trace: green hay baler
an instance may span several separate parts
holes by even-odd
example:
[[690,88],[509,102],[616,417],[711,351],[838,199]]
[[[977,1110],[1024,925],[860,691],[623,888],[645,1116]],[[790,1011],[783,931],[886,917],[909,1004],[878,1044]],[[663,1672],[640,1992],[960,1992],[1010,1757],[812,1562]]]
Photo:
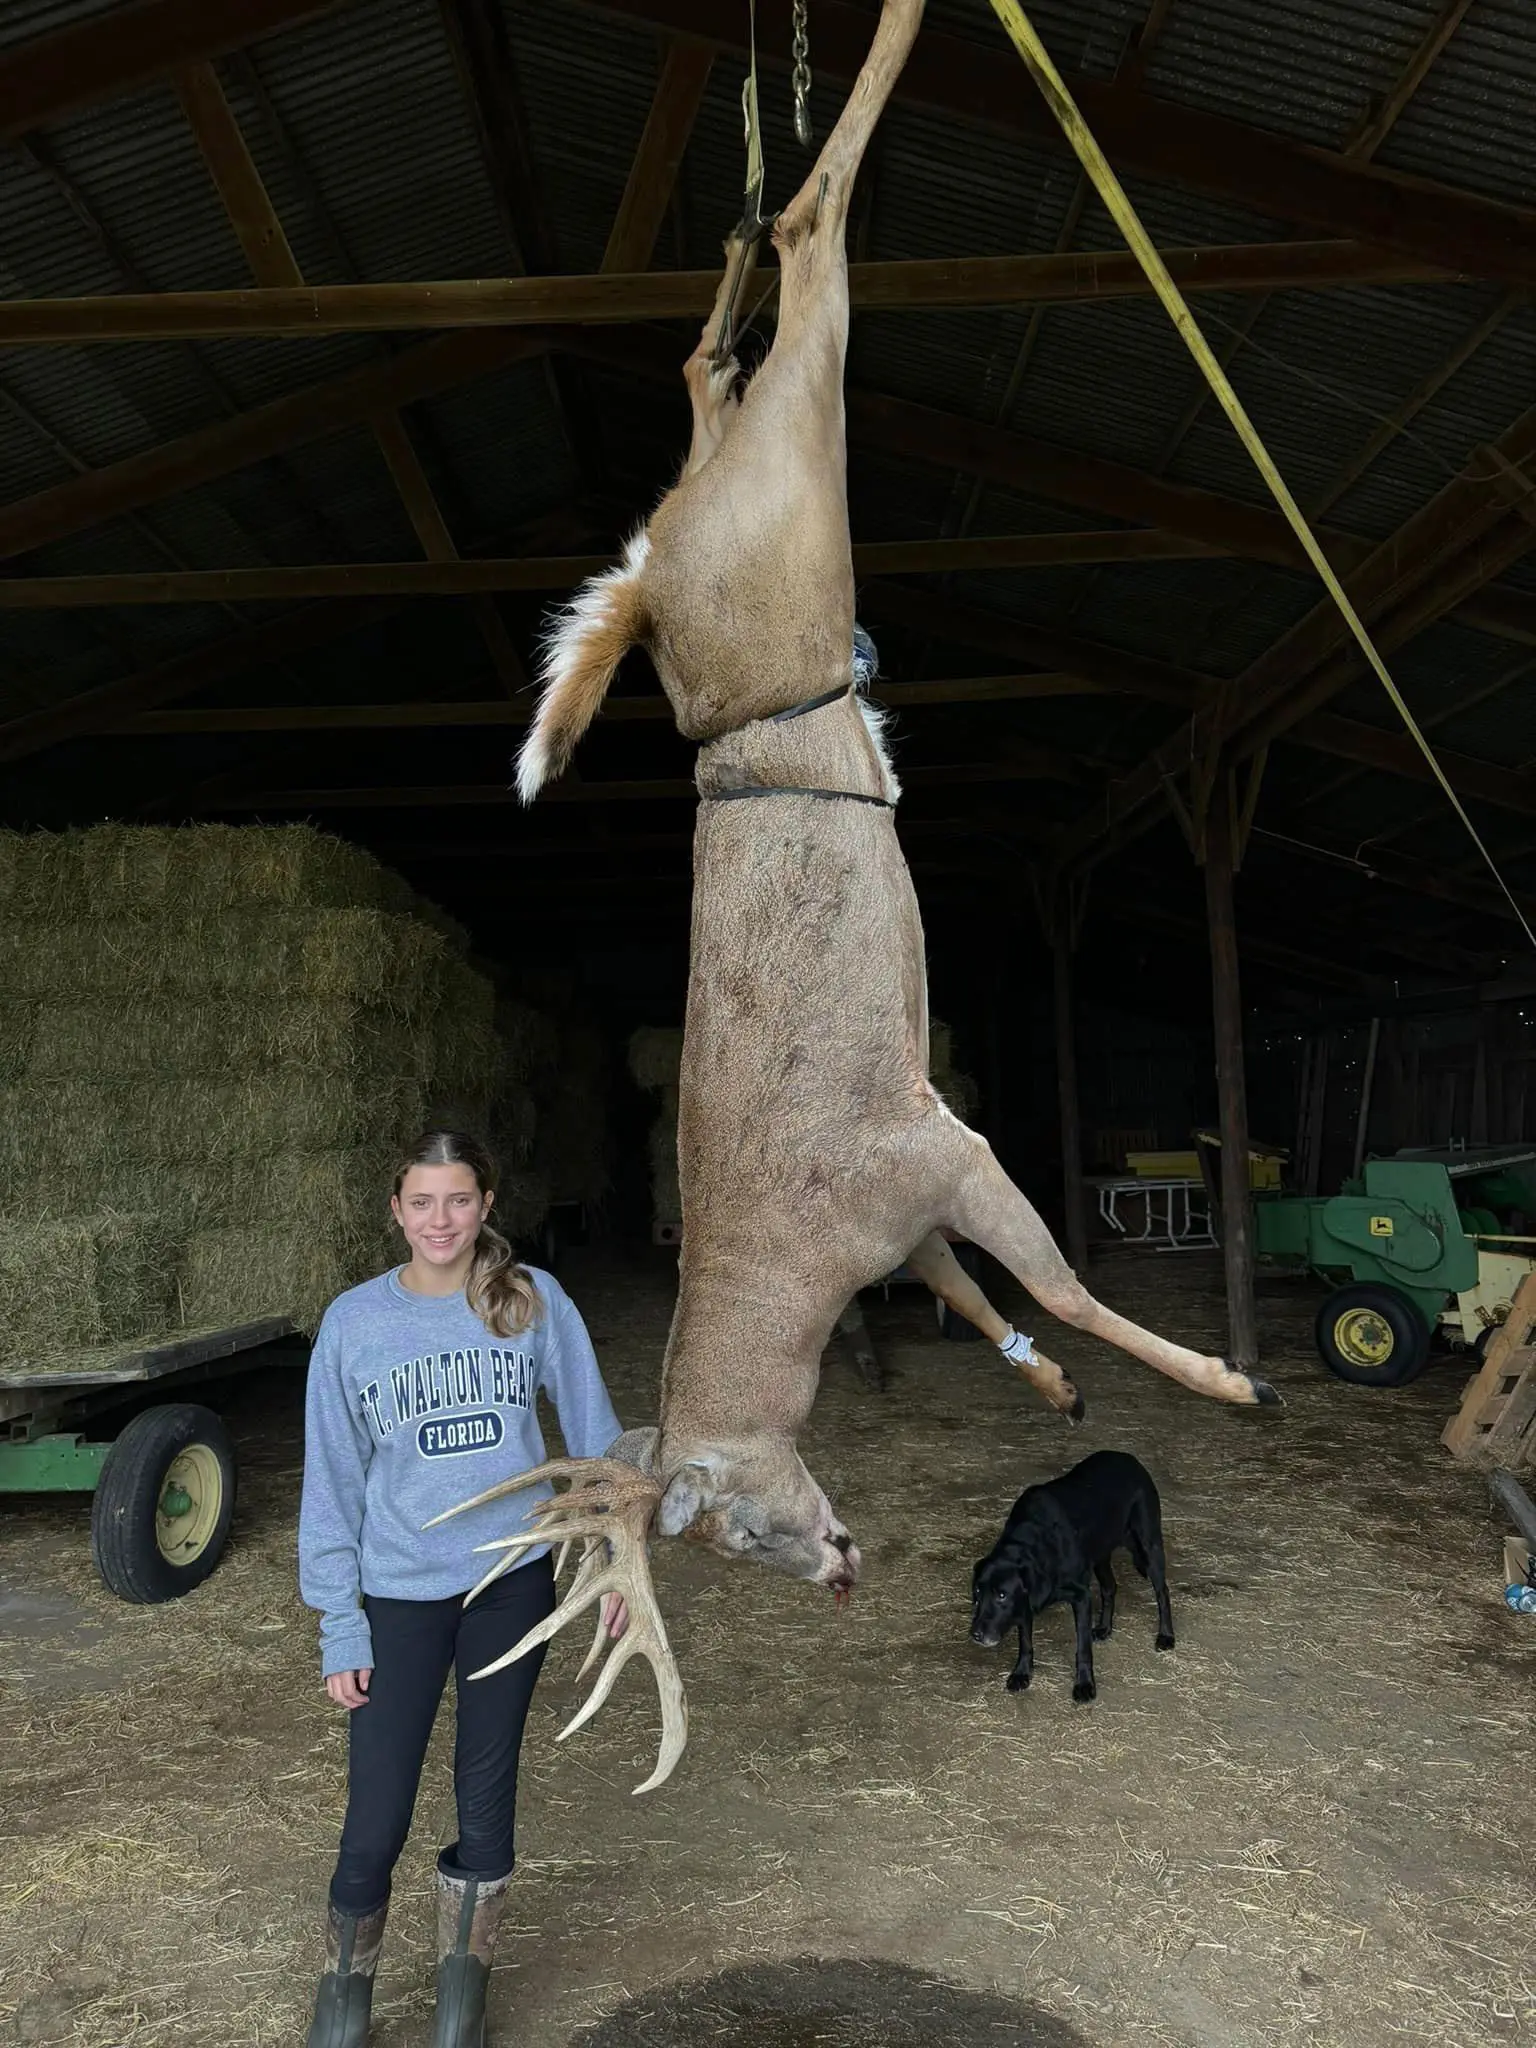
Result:
[[1456,1349],[1478,1349],[1508,1313],[1514,1292],[1536,1263],[1536,1146],[1485,1146],[1450,1150],[1413,1149],[1366,1162],[1360,1178],[1346,1181],[1338,1196],[1255,1195],[1254,1210],[1258,1255],[1288,1268],[1310,1270],[1334,1288],[1318,1312],[1314,1331],[1319,1352],[1329,1370],[1352,1384],[1402,1386],[1424,1369],[1437,1328]]

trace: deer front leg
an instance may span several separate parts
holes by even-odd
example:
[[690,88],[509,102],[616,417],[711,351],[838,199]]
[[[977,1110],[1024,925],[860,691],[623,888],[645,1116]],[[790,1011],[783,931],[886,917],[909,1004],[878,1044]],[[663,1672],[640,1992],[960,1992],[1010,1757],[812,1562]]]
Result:
[[[940,1300],[975,1325],[985,1337],[1000,1348],[1016,1336],[1012,1328],[995,1309],[977,1283],[965,1272],[941,1232],[933,1231],[909,1254],[907,1262]],[[1026,1359],[1009,1356],[1019,1373],[1045,1400],[1075,1421],[1084,1415],[1084,1402],[1072,1382],[1059,1366],[1036,1351]]]
[[1282,1406],[1279,1394],[1265,1381],[1245,1374],[1221,1358],[1201,1355],[1144,1329],[1099,1303],[1072,1271],[1032,1205],[1005,1175],[985,1141],[942,1109],[929,1125],[929,1135],[950,1191],[941,1213],[948,1224],[966,1235],[1002,1262],[1045,1309],[1062,1321],[1111,1344],[1193,1390],[1230,1405]]

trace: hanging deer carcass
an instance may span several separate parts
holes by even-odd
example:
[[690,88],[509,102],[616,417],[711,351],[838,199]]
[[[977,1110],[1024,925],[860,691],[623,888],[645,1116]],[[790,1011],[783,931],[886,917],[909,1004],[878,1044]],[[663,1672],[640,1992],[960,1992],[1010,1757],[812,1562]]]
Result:
[[714,348],[748,257],[733,245],[716,307],[686,371],[694,437],[681,478],[625,549],[621,566],[582,589],[547,646],[541,701],[518,765],[524,801],[566,766],[627,648],[647,648],[684,735],[700,743],[691,951],[678,1132],[683,1231],[679,1293],[664,1364],[658,1429],[627,1434],[610,1458],[528,1476],[571,1476],[571,1491],[538,1506],[497,1570],[537,1542],[580,1539],[585,1559],[559,1612],[510,1653],[506,1663],[612,1588],[626,1592],[634,1620],[569,1734],[606,1698],[620,1663],[638,1651],[656,1666],[665,1718],[661,1760],[644,1790],[669,1774],[686,1739],[682,1695],[646,1570],[646,1533],[682,1534],[844,1593],[859,1575],[860,1553],[796,1451],[833,1323],[854,1293],[908,1260],[941,1298],[1001,1346],[1047,1403],[1076,1418],[1083,1405],[1066,1372],[1012,1330],[953,1258],[941,1228],[955,1229],[997,1257],[1050,1313],[1220,1402],[1266,1405],[1278,1399],[1265,1383],[1133,1325],[1092,1298],[986,1144],[951,1113],[929,1083],[924,950],[918,907],[892,819],[897,792],[876,714],[857,694],[842,383],[848,324],[845,224],[854,174],[917,31],[923,0],[885,0],[869,56],[813,171],[772,231],[781,269],[776,339],[742,396],[736,360]]

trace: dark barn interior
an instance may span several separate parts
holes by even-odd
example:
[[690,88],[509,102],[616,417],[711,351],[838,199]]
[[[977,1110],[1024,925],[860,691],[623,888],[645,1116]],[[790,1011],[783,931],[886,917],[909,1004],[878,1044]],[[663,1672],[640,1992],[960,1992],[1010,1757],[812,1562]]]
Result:
[[[937,1015],[977,1096],[973,1120],[1096,1288],[1269,1372],[1292,1404],[1284,1435],[1259,1439],[1141,1373],[1067,1338],[1115,1441],[1161,1450],[1195,1685],[1146,1674],[1067,1762],[1062,1700],[1030,1695],[1027,1726],[940,1612],[1018,1485],[1067,1453],[898,1289],[868,1306],[893,1389],[883,1423],[834,1346],[817,1420],[890,1563],[859,1642],[830,1652],[821,1720],[796,1595],[678,1563],[702,1732],[672,1816],[613,1814],[630,1781],[602,1745],[652,1739],[643,1686],[581,1739],[603,1762],[573,1784],[551,1743],[529,1767],[530,1904],[499,2009],[510,2040],[811,2042],[1479,2043],[1536,2030],[1520,1938],[1532,1900],[1516,1756],[1530,1740],[1528,1620],[1504,1614],[1484,1480],[1439,1447],[1466,1375],[1452,1356],[1410,1388],[1351,1388],[1318,1367],[1316,1275],[1276,1275],[1249,1210],[1248,1150],[1276,1158],[1287,1193],[1327,1197],[1385,1154],[1536,1146],[1536,17],[1525,0],[1037,0],[1028,11],[1389,667],[1415,731],[1372,671],[985,0],[932,0],[854,199],[846,402],[849,508],[860,621],[876,641]],[[476,963],[497,983],[555,969],[602,1020],[611,1192],[573,1232],[569,1271],[627,1418],[651,1410],[674,1269],[651,1233],[646,1100],[624,1071],[634,1032],[680,1025],[688,964],[694,761],[643,654],[630,656],[572,771],[525,810],[511,786],[548,620],[670,488],[690,431],[682,381],[741,202],[748,0],[4,0],[0,28],[0,824],[12,831],[306,821],[367,849],[468,930]],[[57,1498],[11,1504],[0,1524],[0,1640],[12,1600],[15,1855],[0,1854],[19,1946],[0,1935],[0,2033],[85,2046],[293,2040],[339,1789],[341,1736],[321,1720],[290,1564],[299,1411],[283,1376],[248,1378],[231,1410],[257,1528],[196,1601],[130,1611],[102,1594]],[[1191,1154],[1214,1230],[1174,1259],[1119,1245],[1101,1193],[1140,1153]],[[792,0],[756,0],[768,204],[787,201],[810,162],[792,130]],[[825,137],[870,41],[875,0],[808,0],[811,126]],[[138,1843],[171,1833],[194,1907],[179,1937]],[[425,1976],[407,1959],[376,2039],[422,2040]],[[983,1817],[972,1766],[1006,1739],[1009,1786]],[[1149,1742],[1170,1758],[1171,1806],[1137,1805]],[[904,1503],[877,1482],[893,1453],[940,1489]],[[203,1694],[229,1658],[249,1672],[249,1710]],[[1507,1244],[1536,1244],[1536,1200],[1495,1218]],[[771,262],[744,355],[773,339]],[[201,1700],[177,1723],[165,1660]],[[100,1754],[123,1739],[136,1759],[119,1784]]]

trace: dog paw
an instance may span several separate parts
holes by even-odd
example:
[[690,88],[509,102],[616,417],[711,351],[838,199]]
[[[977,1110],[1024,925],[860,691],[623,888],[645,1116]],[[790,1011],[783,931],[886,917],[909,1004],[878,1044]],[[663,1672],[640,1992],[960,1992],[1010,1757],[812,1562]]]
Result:
[[1016,1673],[1010,1673],[1006,1681],[1006,1689],[1011,1693],[1017,1693],[1028,1689],[1031,1682],[1031,1673],[1020,1674]]
[[1094,1641],[1104,1641],[1110,1637],[1112,1630],[1112,1624],[1108,1625],[1099,1624],[1093,1628],[1092,1633]]
[[1096,1684],[1092,1681],[1082,1681],[1073,1685],[1073,1700],[1078,1703],[1087,1703],[1093,1701],[1096,1697]]
[[1160,1651],[1171,1651],[1175,1646],[1175,1634],[1160,1632],[1155,1639],[1155,1650]]

